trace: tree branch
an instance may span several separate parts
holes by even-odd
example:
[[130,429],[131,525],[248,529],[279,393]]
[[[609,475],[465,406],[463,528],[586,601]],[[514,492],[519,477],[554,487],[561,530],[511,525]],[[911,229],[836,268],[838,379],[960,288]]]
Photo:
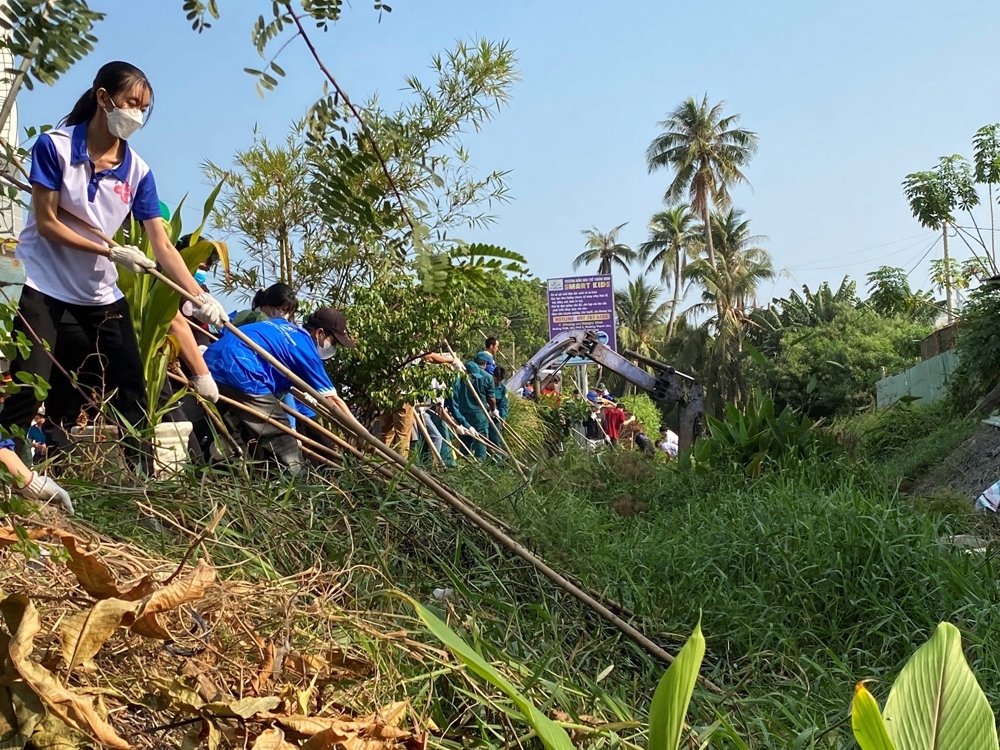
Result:
[[388,168],[387,163],[380,150],[373,134],[362,117],[360,112],[350,99],[347,93],[339,84],[322,60],[301,22],[300,18],[294,11],[290,0],[285,0],[284,4],[297,28],[315,62],[347,106],[359,124],[360,131],[370,143],[394,194],[401,211],[412,232],[416,231],[414,223],[406,207],[399,189]]

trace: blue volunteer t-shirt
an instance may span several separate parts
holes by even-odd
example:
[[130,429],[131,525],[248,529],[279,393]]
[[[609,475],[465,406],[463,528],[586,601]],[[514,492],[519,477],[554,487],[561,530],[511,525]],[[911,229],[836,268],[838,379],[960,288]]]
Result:
[[[304,329],[287,320],[276,318],[240,327],[240,331],[273,356],[286,367],[324,396],[335,395],[336,391],[324,367],[312,338]],[[216,382],[250,395],[280,394],[287,391],[293,386],[288,379],[256,354],[234,334],[227,332],[204,352],[204,358]]]

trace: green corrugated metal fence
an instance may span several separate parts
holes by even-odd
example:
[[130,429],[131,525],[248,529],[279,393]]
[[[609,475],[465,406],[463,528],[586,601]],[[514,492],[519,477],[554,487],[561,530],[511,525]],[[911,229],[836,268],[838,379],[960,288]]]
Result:
[[932,403],[946,396],[948,380],[958,364],[958,355],[953,351],[946,351],[930,359],[923,361],[903,372],[879,381],[876,385],[877,408],[887,408],[906,396],[920,399],[920,403]]

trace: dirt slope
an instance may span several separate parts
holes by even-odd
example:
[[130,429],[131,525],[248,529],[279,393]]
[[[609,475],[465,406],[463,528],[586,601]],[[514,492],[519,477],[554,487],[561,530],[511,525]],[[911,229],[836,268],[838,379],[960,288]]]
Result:
[[909,494],[916,495],[932,495],[947,489],[958,493],[974,501],[984,490],[1000,478],[1000,428],[984,425],[973,435],[949,455],[945,456],[929,473],[915,484]]

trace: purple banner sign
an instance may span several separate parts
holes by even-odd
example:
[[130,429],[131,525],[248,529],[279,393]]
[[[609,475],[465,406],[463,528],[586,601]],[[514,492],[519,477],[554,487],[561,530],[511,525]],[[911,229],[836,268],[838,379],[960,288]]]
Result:
[[548,279],[547,284],[550,338],[569,330],[588,330],[597,332],[602,343],[616,351],[614,291],[611,274]]

